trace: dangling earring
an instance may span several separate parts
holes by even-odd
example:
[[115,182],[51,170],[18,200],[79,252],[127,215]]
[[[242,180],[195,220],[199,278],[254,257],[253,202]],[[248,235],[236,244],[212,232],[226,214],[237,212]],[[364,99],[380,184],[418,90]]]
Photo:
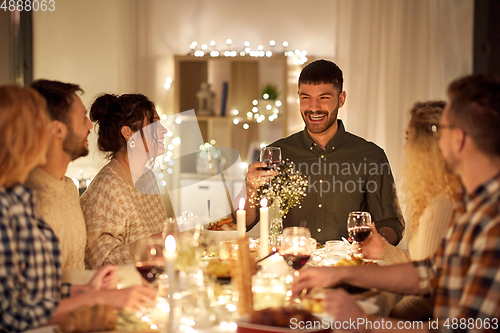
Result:
[[132,139],[130,139],[128,144],[131,149],[134,149],[136,145],[135,146],[135,141]]

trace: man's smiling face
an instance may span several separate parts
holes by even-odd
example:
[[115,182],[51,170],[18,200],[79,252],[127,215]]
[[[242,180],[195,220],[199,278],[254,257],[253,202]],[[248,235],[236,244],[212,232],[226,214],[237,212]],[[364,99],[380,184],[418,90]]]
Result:
[[339,93],[333,84],[305,84],[301,83],[299,87],[300,110],[308,132],[317,134],[325,132],[334,124],[337,119],[338,109],[343,106],[345,99],[345,92]]

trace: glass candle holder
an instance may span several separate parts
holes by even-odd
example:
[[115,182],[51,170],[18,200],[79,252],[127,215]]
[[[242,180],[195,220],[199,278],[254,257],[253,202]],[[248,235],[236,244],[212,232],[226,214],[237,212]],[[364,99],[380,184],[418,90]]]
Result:
[[347,249],[346,245],[343,241],[335,240],[330,240],[332,241],[327,241],[325,244],[325,249],[326,255],[329,260],[338,261],[347,258]]
[[258,274],[253,276],[252,281],[252,286],[254,305],[254,309],[255,311],[271,307],[281,307],[284,305],[286,294],[286,286],[285,281],[282,277],[278,277],[275,275],[262,274]]

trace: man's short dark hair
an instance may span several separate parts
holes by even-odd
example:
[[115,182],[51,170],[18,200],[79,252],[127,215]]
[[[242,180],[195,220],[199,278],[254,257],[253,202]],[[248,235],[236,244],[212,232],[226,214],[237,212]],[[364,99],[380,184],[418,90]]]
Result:
[[320,84],[332,84],[338,90],[339,94],[343,91],[343,74],[341,69],[333,62],[327,60],[321,59],[310,63],[303,68],[299,77],[299,88],[301,84],[311,84],[315,85]]
[[30,87],[38,91],[45,99],[47,103],[47,108],[52,120],[60,121],[67,124],[67,119],[68,113],[73,102],[73,95],[78,92],[83,93],[83,91],[78,84],[64,83],[59,81],[55,81],[40,79],[31,83]]
[[449,116],[450,122],[454,123],[464,130],[474,141],[478,149],[491,156],[500,156],[500,78],[493,76],[481,74],[477,74],[464,77],[456,80],[451,83],[448,89],[448,93],[450,100]]

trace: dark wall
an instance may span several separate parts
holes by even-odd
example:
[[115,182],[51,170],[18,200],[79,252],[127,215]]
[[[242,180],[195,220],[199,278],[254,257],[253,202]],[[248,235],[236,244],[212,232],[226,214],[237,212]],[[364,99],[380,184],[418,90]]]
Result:
[[13,65],[11,62],[13,58],[13,49],[11,40],[10,23],[10,13],[2,10],[0,10],[0,85],[14,83],[14,76]]
[[32,82],[33,74],[33,57],[32,50],[33,46],[32,31],[32,13],[27,11],[18,12],[0,11],[0,84],[11,84],[26,85]]
[[474,28],[473,63],[473,69],[474,73],[480,73],[500,75],[500,0],[474,0]]

